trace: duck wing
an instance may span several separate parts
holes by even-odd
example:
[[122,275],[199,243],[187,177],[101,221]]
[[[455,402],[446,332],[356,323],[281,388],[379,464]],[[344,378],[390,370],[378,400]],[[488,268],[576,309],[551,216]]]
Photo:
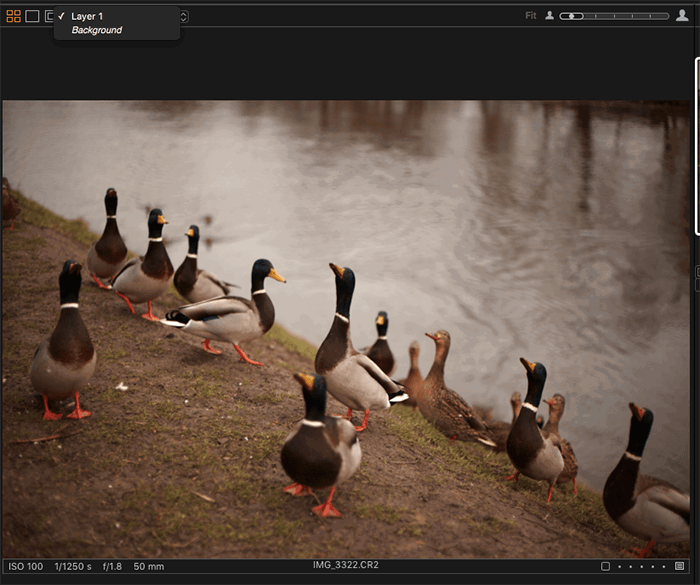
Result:
[[650,501],[671,511],[677,514],[685,519],[686,523],[689,523],[690,507],[690,497],[668,482],[662,479],[640,474],[637,481],[637,497],[644,493]]
[[142,255],[138,257],[134,257],[124,264],[120,271],[109,281],[113,284],[121,274],[131,267],[136,266],[142,262],[143,258]]
[[370,376],[375,379],[375,381],[381,385],[390,396],[396,394],[397,390],[401,390],[406,387],[394,381],[390,378],[367,356],[356,351],[350,358],[365,369]]
[[218,297],[179,307],[178,311],[189,318],[197,321],[201,321],[213,318],[220,318],[229,315],[255,311],[255,306],[252,301],[240,297],[224,296]]

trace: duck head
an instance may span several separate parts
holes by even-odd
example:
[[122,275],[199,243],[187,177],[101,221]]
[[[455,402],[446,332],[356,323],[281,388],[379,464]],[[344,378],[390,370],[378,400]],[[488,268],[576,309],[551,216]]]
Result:
[[59,279],[60,301],[61,305],[68,303],[77,303],[82,282],[81,274],[82,264],[72,260],[68,260],[64,263]]
[[525,402],[535,407],[538,407],[540,403],[547,375],[545,367],[540,363],[536,363],[530,362],[523,358],[519,359],[527,371],[528,386],[528,390]]
[[268,276],[280,282],[286,283],[286,281],[274,268],[271,262],[266,259],[258,259],[253,265],[251,277],[252,279],[252,291],[254,292],[263,289],[263,281]]
[[556,392],[551,399],[542,401],[549,405],[549,415],[551,419],[553,417],[557,420],[561,420],[565,407],[565,401],[564,397],[560,394]]
[[164,218],[162,210],[158,208],[150,210],[148,222],[149,234],[149,239],[153,239],[162,238],[162,232],[163,226],[169,222]]
[[325,379],[321,376],[317,374],[307,374],[300,372],[294,374],[294,378],[301,384],[306,410],[305,418],[308,420],[321,420],[325,417],[326,400],[327,392]]
[[200,235],[198,226],[193,224],[184,235],[188,237],[188,254],[197,254]]
[[355,286],[355,276],[353,271],[349,267],[342,268],[332,263],[328,263],[335,275],[336,289],[336,312],[349,320],[349,315],[350,307]]
[[388,314],[384,311],[380,311],[377,316],[375,322],[377,330],[379,336],[386,336],[388,328]]
[[651,410],[639,407],[634,403],[630,401],[629,407],[633,414],[630,426],[629,440],[627,448],[627,452],[639,457],[643,456],[643,452],[653,424],[653,414]]
[[116,215],[117,208],[118,202],[117,191],[113,188],[108,188],[104,200],[106,212],[106,215],[111,216]]

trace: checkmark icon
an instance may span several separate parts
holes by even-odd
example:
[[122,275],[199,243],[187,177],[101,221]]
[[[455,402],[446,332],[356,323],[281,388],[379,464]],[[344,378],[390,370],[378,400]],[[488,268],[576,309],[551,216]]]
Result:
[[58,17],[59,20],[63,20],[62,19],[65,13],[61,13]]

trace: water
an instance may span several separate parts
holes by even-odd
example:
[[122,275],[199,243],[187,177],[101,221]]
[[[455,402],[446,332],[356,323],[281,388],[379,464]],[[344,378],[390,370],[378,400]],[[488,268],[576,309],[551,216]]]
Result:
[[103,193],[112,185],[119,193],[118,223],[130,249],[145,252],[147,210],[159,205],[169,222],[164,232],[175,267],[185,258],[187,226],[196,222],[209,244],[200,246],[199,265],[249,291],[250,269],[257,258],[269,258],[288,283],[267,280],[266,288],[275,305],[279,323],[319,346],[330,327],[335,307],[334,278],[328,262],[351,267],[358,278],[351,313],[354,346],[369,346],[375,338],[374,318],[380,309],[389,313],[389,342],[398,361],[397,379],[407,374],[409,342],[420,340],[422,373],[428,374],[435,346],[423,333],[447,329],[453,341],[445,372],[448,384],[472,403],[494,405],[496,416],[510,421],[508,398],[515,389],[526,394],[526,373],[518,358],[542,362],[549,372],[544,397],[560,391],[568,400],[561,433],[571,440],[580,463],[579,479],[600,490],[625,448],[631,415],[627,403],[632,400],[654,411],[655,421],[642,468],[689,490],[689,109],[670,111],[618,104],[360,102],[247,103],[243,102],[5,102],[3,167],[12,185],[66,218],[83,217],[97,233],[104,225]]

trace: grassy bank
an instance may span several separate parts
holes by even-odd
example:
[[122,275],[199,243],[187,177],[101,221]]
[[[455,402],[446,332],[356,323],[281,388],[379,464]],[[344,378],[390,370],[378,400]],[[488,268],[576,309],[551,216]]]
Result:
[[[315,348],[279,327],[243,348],[250,357],[266,364],[260,368],[240,362],[232,347],[213,343],[225,353],[218,357],[202,351],[200,339],[139,318],[141,305],[133,316],[116,294],[97,289],[84,268],[80,308],[99,356],[95,374],[80,396],[82,406],[93,414],[82,420],[43,421],[43,403],[29,383],[28,371],[36,346],[54,329],[59,309],[57,278],[65,259],[84,261],[90,244],[97,238],[80,220],[68,222],[15,192],[24,211],[12,229],[3,232],[3,555],[9,557],[175,558],[180,557],[387,558],[558,557],[617,558],[620,550],[644,544],[624,533],[607,517],[600,495],[582,485],[573,497],[570,484],[556,489],[550,505],[545,504],[546,486],[523,477],[517,484],[503,480],[512,470],[507,456],[490,453],[474,444],[452,444],[414,412],[401,406],[370,416],[368,430],[359,435],[364,459],[358,472],[338,488],[333,502],[343,515],[341,519],[321,519],[310,513],[314,497],[293,498],[281,490],[291,482],[280,466],[279,455],[283,440],[304,409],[299,386],[291,377],[295,371],[312,371]],[[158,317],[183,303],[173,288],[153,304]],[[688,557],[688,544],[657,546],[653,556]],[[70,413],[72,400],[52,405],[54,412]],[[346,409],[329,396],[329,411],[343,414]],[[325,489],[317,495],[323,502],[329,493]]]

